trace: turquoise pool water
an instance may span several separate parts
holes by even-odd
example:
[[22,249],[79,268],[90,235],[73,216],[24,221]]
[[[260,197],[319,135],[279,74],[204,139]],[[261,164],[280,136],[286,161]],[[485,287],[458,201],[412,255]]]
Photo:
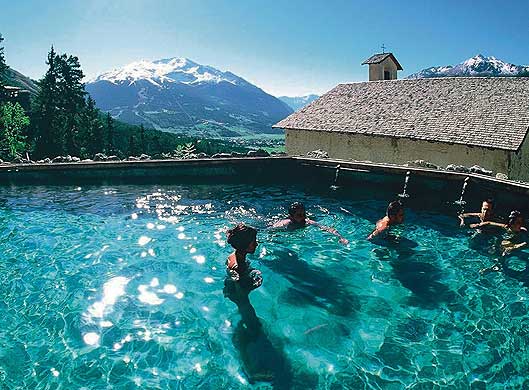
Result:
[[[411,196],[401,242],[383,247],[364,240],[392,196],[371,200],[367,194],[356,196],[326,189],[306,192],[289,186],[269,187],[233,185],[155,186],[121,186],[0,187],[0,382],[4,388],[53,389],[187,389],[262,388],[339,389],[524,388],[529,370],[529,289],[523,285],[524,254],[511,259],[511,272],[479,276],[478,269],[491,265],[495,257],[483,243],[459,227],[451,207],[441,212],[415,207]],[[259,228],[259,248],[249,259],[263,273],[264,285],[250,294],[250,300],[263,324],[263,332],[253,339],[240,327],[236,305],[223,297],[224,263],[231,249],[225,243],[224,230],[241,220]],[[313,219],[338,229],[351,243],[342,246],[334,236],[312,227],[296,232],[270,231],[266,226],[284,215],[289,201],[302,199]]]

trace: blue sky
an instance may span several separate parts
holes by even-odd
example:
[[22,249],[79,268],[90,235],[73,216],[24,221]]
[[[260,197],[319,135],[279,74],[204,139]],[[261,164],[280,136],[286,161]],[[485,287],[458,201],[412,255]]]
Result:
[[324,0],[320,1],[196,0],[0,0],[0,31],[6,39],[4,43],[7,61],[10,66],[35,79],[41,78],[46,69],[45,58],[52,43],[59,52],[78,55],[85,73],[89,77],[140,59],[150,60],[173,57],[186,57],[200,63],[231,71],[275,95],[301,95],[313,92],[321,94],[341,82],[362,81],[367,79],[367,68],[360,63],[379,50],[382,43],[395,54],[404,69],[399,78],[430,66],[456,64],[479,53],[520,65],[529,65],[529,0],[503,1],[422,1],[368,0],[354,1]]

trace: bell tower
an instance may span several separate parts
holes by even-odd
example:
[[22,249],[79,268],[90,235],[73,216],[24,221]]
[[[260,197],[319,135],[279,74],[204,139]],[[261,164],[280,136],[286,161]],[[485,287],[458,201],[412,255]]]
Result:
[[375,54],[363,62],[362,65],[367,64],[369,65],[369,81],[386,80],[393,80],[397,79],[397,71],[403,70],[403,69],[395,57],[392,53],[378,53],[380,54]]

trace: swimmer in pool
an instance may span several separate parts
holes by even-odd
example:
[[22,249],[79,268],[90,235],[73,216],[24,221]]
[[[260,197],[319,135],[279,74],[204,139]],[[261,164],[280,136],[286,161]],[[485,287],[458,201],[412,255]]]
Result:
[[343,244],[348,244],[348,240],[341,236],[337,230],[333,228],[321,225],[307,217],[305,207],[301,202],[295,202],[290,205],[288,212],[288,219],[284,219],[273,224],[271,228],[285,228],[288,230],[294,230],[306,227],[306,226],[313,225],[319,228],[324,231],[328,232],[334,235],[339,238],[339,242]]
[[460,221],[460,226],[463,227],[467,218],[479,218],[479,222],[475,224],[471,224],[470,227],[473,228],[477,227],[480,223],[490,221],[497,222],[494,212],[494,208],[495,204],[493,198],[489,198],[482,201],[481,212],[467,213],[459,214],[458,217]]
[[227,232],[227,242],[236,250],[227,258],[226,265],[227,276],[226,276],[223,290],[224,296],[228,298],[238,306],[242,320],[248,328],[254,329],[261,326],[257,317],[254,309],[249,300],[249,293],[262,285],[262,275],[260,271],[252,268],[249,262],[246,258],[247,254],[253,254],[258,246],[257,238],[257,231],[253,228],[243,224],[239,224]]
[[[490,226],[496,226],[505,229],[505,234],[501,243],[502,253],[502,258],[512,253],[513,251],[527,247],[528,243],[527,230],[524,226],[524,219],[519,210],[513,210],[509,215],[507,224],[502,224],[490,221],[482,222],[475,227]],[[499,261],[491,267],[480,270],[481,275],[489,272],[499,272],[502,268],[502,262]]]
[[374,231],[366,239],[371,240],[378,236],[382,234],[387,234],[392,226],[402,224],[404,221],[404,207],[400,201],[393,201],[388,205],[387,209],[386,216],[381,219],[377,222]]

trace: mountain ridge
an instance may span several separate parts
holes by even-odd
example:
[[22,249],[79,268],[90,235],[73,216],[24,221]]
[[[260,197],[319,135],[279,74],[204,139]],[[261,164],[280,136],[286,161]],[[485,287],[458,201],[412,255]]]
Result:
[[501,60],[493,56],[486,57],[481,54],[476,55],[456,65],[451,65],[432,67],[426,68],[420,71],[407,76],[406,79],[428,78],[437,77],[525,77],[529,76],[529,66],[519,65],[515,65]]
[[320,97],[319,95],[313,94],[306,94],[308,95],[298,96],[280,96],[277,98],[284,102],[288,105],[295,111],[296,111],[304,107]]
[[130,63],[121,68],[102,73],[87,82],[86,89],[97,103],[98,108],[111,114],[115,118],[131,124],[140,124],[160,130],[189,134],[193,132],[204,136],[227,137],[262,134],[280,134],[280,130],[272,129],[271,125],[292,113],[292,109],[285,103],[242,78],[229,71],[221,71],[211,66],[199,64],[189,59],[176,57],[152,61],[141,60]]

